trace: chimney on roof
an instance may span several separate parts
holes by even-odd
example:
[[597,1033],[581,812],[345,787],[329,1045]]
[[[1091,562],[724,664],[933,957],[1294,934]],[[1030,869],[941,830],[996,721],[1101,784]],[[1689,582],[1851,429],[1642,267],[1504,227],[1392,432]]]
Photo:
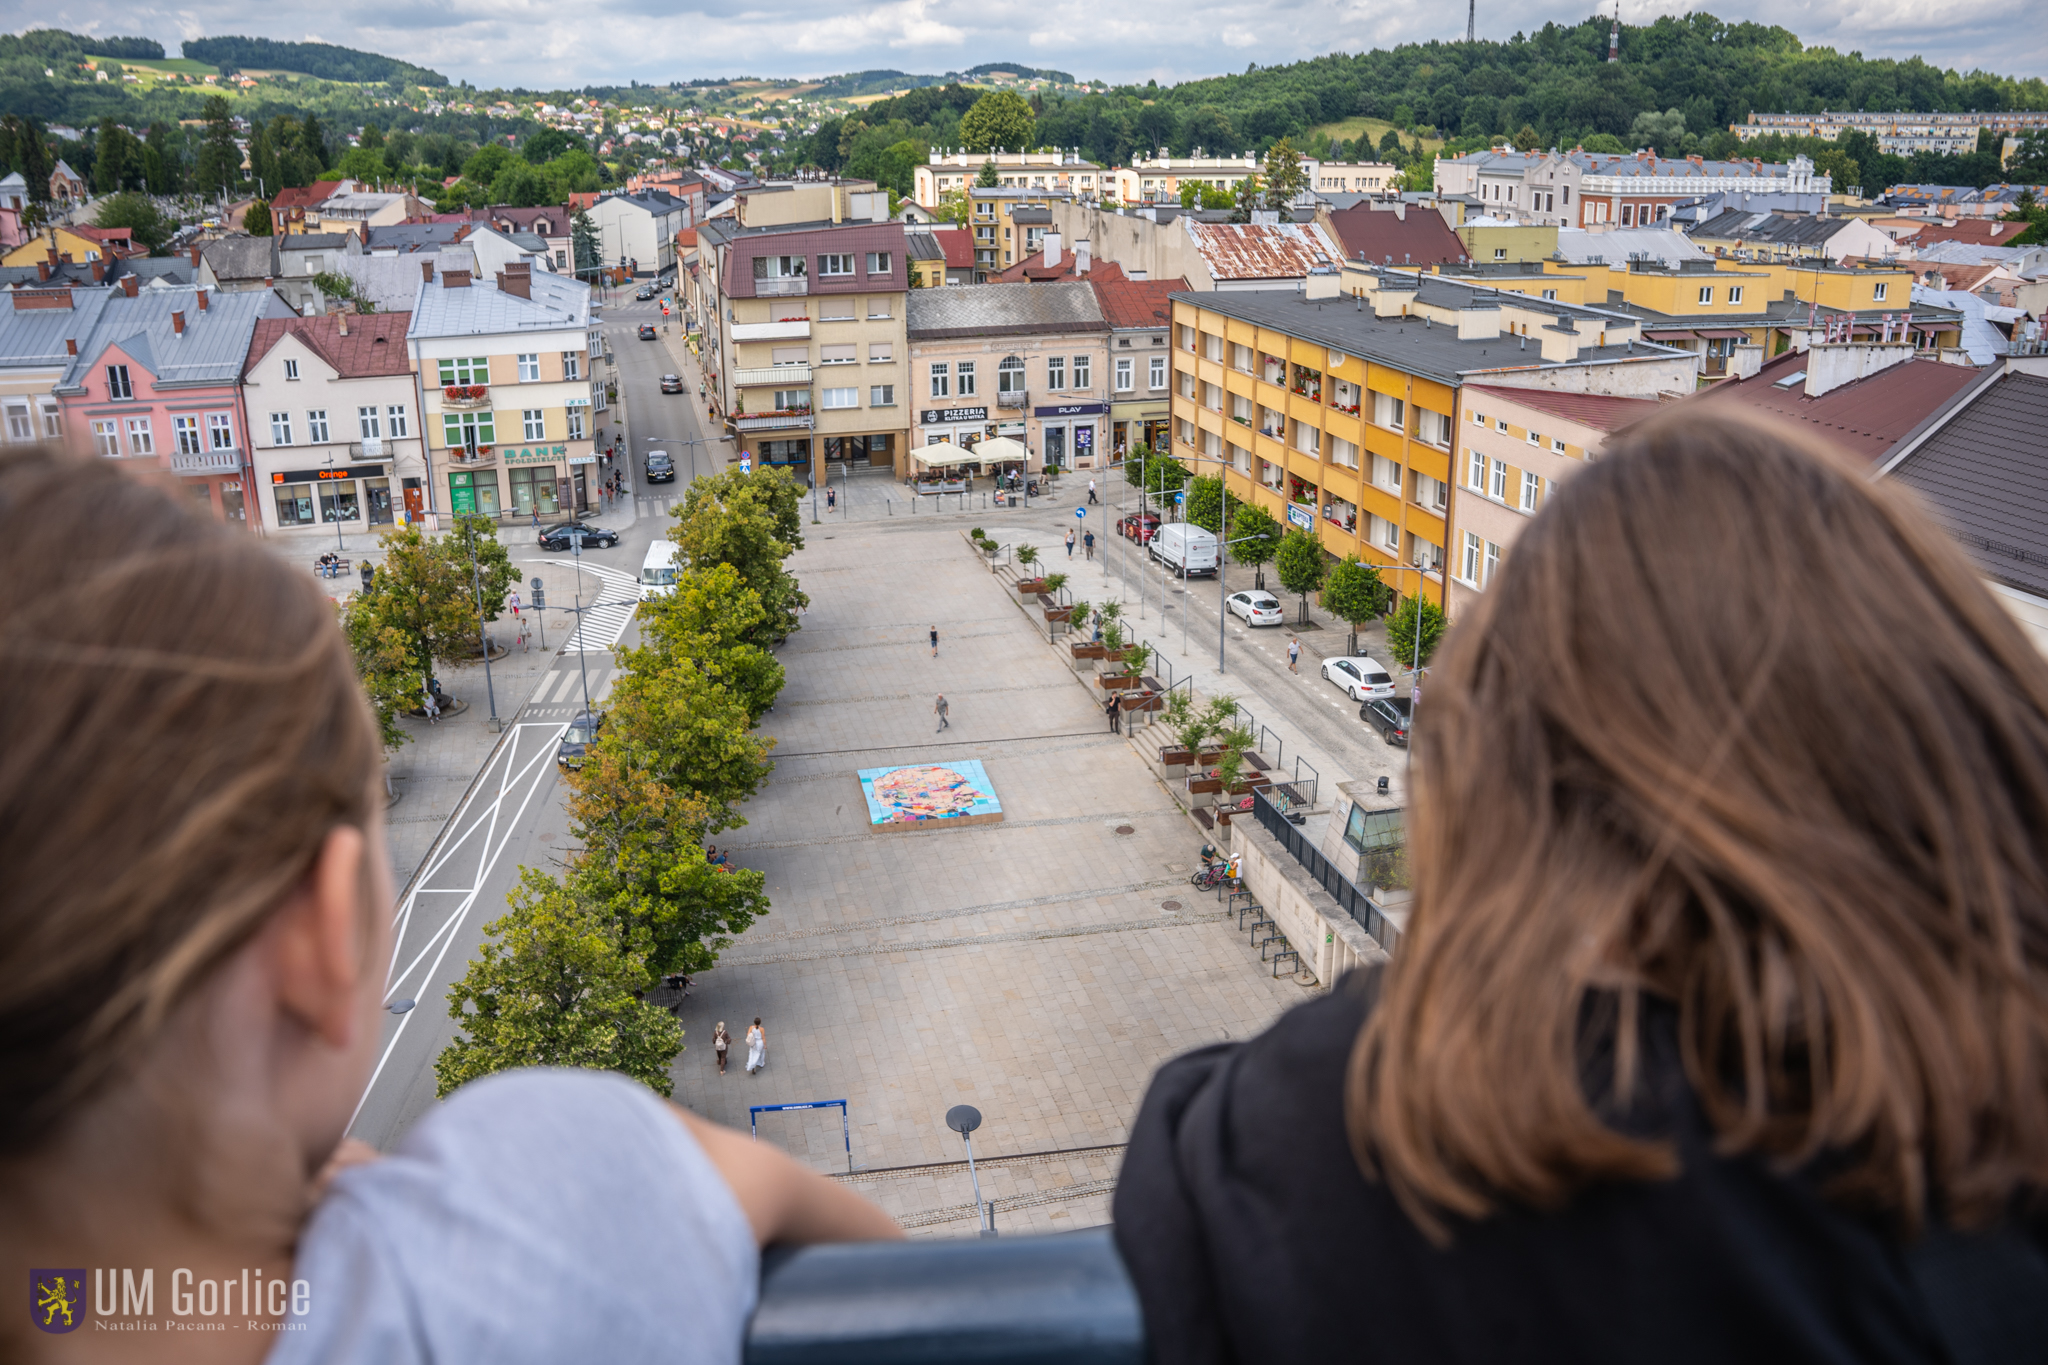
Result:
[[138,278],[132,273],[124,276],[120,282],[124,296],[131,299],[138,296]]
[[442,273],[442,281],[445,288],[466,288],[470,286],[472,277],[471,271],[465,270],[451,270]]
[[530,275],[522,272],[518,273],[509,268],[497,273],[496,281],[499,292],[525,298],[531,299],[531,282]]
[[39,280],[46,281],[50,278],[50,263],[47,261],[40,261],[37,263],[39,275]]
[[202,312],[207,311],[209,306],[208,293],[204,288],[196,289],[196,297],[198,310]]
[[174,334],[180,336],[185,332],[185,315],[182,311],[174,310],[171,314],[171,318]]
[[190,262],[195,268],[199,266],[201,262],[201,247],[195,243],[189,247],[189,256]]
[[104,282],[104,262],[96,256],[90,263],[91,274],[95,283]]
[[78,347],[76,338],[66,338],[66,345],[67,355],[75,357],[78,353]]
[[435,275],[435,265],[433,259],[425,259],[420,262],[423,281],[429,283],[433,282]]
[[1047,231],[1042,238],[1044,265],[1049,268],[1059,267],[1062,259],[1062,241],[1061,234],[1055,231]]
[[346,307],[337,314],[339,336],[346,338],[349,334],[349,314]]

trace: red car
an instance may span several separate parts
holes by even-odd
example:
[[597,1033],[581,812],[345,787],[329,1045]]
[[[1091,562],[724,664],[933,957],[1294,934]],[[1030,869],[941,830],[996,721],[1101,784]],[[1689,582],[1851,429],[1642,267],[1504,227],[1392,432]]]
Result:
[[1118,533],[1126,538],[1134,540],[1141,545],[1148,544],[1157,532],[1161,522],[1160,517],[1147,513],[1133,513],[1124,517],[1118,526]]

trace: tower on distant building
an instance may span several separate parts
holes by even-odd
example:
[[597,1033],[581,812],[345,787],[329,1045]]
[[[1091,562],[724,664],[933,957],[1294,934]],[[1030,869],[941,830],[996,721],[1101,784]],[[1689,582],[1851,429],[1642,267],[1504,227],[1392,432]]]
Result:
[[1611,63],[1618,62],[1619,18],[1620,0],[1616,0],[1616,8],[1615,17],[1611,26],[1607,61]]
[[1469,43],[1476,41],[1476,0],[1468,0],[1468,26],[1465,40]]

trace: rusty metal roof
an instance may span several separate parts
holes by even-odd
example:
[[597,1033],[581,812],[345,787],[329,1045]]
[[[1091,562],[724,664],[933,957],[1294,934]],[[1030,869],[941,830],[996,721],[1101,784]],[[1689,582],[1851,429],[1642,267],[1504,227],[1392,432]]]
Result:
[[1231,224],[1201,223],[1188,216],[1180,220],[1215,281],[1254,281],[1304,278],[1312,269],[1336,270],[1341,267],[1342,253],[1315,224]]

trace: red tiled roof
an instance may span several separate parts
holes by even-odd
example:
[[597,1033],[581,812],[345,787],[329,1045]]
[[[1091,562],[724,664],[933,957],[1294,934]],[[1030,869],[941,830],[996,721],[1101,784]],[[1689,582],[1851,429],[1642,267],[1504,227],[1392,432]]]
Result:
[[1122,281],[1127,278],[1120,266],[1113,262],[1092,260],[1088,275],[1077,274],[1078,257],[1072,250],[1062,251],[1061,261],[1055,266],[1046,266],[1043,252],[1033,253],[1014,265],[988,277],[989,283]]
[[1649,416],[1663,405],[1657,400],[1649,399],[1525,389],[1494,385],[1468,385],[1468,391],[1478,395],[1499,395],[1503,400],[1539,410],[1601,431],[1610,432]]
[[943,250],[945,265],[948,269],[968,269],[974,265],[974,250],[970,233],[963,227],[944,227],[935,224],[929,230]]
[[1952,222],[1931,223],[1911,238],[1913,245],[1922,246],[1945,242],[1961,242],[1973,245],[2009,245],[2013,237],[2025,229],[2025,223],[1978,219],[1959,219]]
[[1115,280],[1091,278],[1103,315],[1112,328],[1141,328],[1166,326],[1171,316],[1170,293],[1189,289],[1185,279],[1134,281],[1120,278]]
[[308,207],[320,203],[340,190],[342,181],[316,181],[313,185],[302,187],[288,187],[279,191],[272,201],[272,208]]
[[1362,205],[1330,213],[1329,221],[1342,246],[1347,260],[1362,260],[1385,265],[1390,257],[1393,265],[1465,264],[1469,258],[1464,244],[1434,209],[1411,208],[1403,215]]
[[243,371],[245,377],[285,334],[293,335],[333,366],[342,378],[409,374],[411,370],[405,340],[411,316],[410,311],[347,316],[348,335],[340,335],[341,315],[269,318],[257,321]]
[[1802,384],[1777,389],[1776,382],[1806,368],[1809,358],[1806,352],[1789,352],[1766,363],[1756,375],[1743,380],[1727,380],[1686,401],[1737,405],[1796,424],[1851,454],[1873,463],[1982,375],[1977,368],[1915,358],[1810,399],[1804,396]]

